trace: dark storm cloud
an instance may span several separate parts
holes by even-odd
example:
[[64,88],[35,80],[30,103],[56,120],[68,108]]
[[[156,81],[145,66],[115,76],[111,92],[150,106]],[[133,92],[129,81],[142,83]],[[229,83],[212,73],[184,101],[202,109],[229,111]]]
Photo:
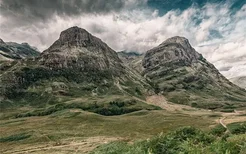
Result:
[[118,11],[124,8],[126,1],[124,0],[0,0],[0,13],[5,16],[16,18],[29,21],[34,20],[44,20],[48,19],[55,14],[60,15],[58,16],[65,15],[70,16],[82,14],[80,13],[106,13],[114,11]]

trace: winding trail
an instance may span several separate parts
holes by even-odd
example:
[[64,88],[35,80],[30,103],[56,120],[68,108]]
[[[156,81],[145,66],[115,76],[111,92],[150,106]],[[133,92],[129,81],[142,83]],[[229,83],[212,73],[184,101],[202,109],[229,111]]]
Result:
[[227,118],[225,117],[224,117],[219,120],[219,121],[222,126],[228,130],[227,125],[226,127],[226,123],[225,125],[223,121]]

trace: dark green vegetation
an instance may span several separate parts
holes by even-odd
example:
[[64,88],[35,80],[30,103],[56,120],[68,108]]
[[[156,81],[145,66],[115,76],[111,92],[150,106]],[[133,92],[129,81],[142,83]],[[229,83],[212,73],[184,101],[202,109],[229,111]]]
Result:
[[225,138],[221,138],[197,129],[190,127],[185,127],[177,130],[166,135],[161,134],[148,140],[143,141],[134,143],[135,144],[130,145],[124,142],[115,142],[105,145],[101,146],[94,150],[91,154],[124,154],[128,153],[131,154],[146,154],[150,153],[155,154],[174,154],[179,153],[196,154],[200,153],[209,154],[219,154],[219,153],[223,154],[227,153],[234,154],[244,154],[246,149],[246,136],[243,137],[232,135]]
[[215,135],[216,136],[221,136],[225,134],[223,133],[225,133],[227,129],[225,128],[220,124],[216,126],[211,130],[211,134]]
[[98,103],[95,101],[92,103],[68,103],[70,104],[63,103],[57,104],[53,106],[49,107],[45,109],[41,109],[26,113],[22,114],[19,114],[14,117],[18,118],[22,117],[39,116],[44,116],[52,114],[56,112],[61,111],[67,109],[80,109],[86,111],[93,112],[102,115],[109,116],[116,115],[120,115],[137,111],[142,110],[160,110],[161,108],[154,106],[148,105],[144,103],[138,102],[135,100],[129,100],[125,101],[114,101],[106,103]]
[[244,123],[232,123],[227,126],[229,130],[232,134],[246,134],[246,122],[242,122]]
[[23,140],[28,138],[32,136],[25,133],[20,133],[22,134],[17,134],[5,137],[1,137],[0,140],[0,142],[9,142]]

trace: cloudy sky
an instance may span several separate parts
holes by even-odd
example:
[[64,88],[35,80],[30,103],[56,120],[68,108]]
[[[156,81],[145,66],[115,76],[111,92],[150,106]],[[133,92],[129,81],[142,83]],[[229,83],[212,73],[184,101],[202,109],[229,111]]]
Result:
[[159,44],[169,37],[176,36],[183,36],[189,39],[191,44],[198,52],[203,54],[205,58],[216,66],[226,77],[230,78],[238,76],[246,76],[246,0],[0,0],[0,36],[5,42],[12,41],[20,43],[26,42],[42,51],[50,46],[59,36],[60,32],[72,26],[78,26],[84,28],[94,35],[100,38],[116,51],[127,50],[143,53]]

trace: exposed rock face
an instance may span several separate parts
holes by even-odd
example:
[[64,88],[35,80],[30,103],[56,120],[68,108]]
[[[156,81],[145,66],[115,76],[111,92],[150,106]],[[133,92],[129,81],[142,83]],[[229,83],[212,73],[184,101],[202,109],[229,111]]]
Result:
[[176,103],[188,104],[192,105],[193,102],[197,107],[215,108],[226,102],[233,102],[230,100],[237,100],[246,102],[246,92],[234,85],[230,82],[222,75],[219,72],[216,68],[202,57],[203,56],[194,50],[191,46],[186,38],[180,37],[177,36],[166,40],[157,47],[147,51],[143,61],[144,72],[143,73],[153,84],[155,86],[156,92],[160,93],[164,93],[172,101]]
[[181,61],[186,64],[190,64],[194,62],[197,62],[198,60],[201,56],[200,54],[196,52],[194,48],[192,48],[187,39],[183,37],[175,36],[177,37],[170,38],[165,41],[159,45],[159,46],[148,51],[147,52],[144,59],[143,64],[144,67],[149,69],[153,67],[156,67],[156,65],[162,65],[166,63],[175,62],[181,62]]
[[18,59],[23,59],[27,58],[36,57],[40,55],[40,53],[35,48],[30,46],[29,44],[25,43],[20,44],[13,42],[4,42],[1,38],[0,41],[0,61],[10,61]]
[[48,67],[53,68],[77,68],[81,70],[86,70],[90,69],[95,70],[105,70],[109,69],[115,71],[122,71],[123,69],[121,60],[118,57],[116,52],[109,47],[103,42],[98,38],[92,35],[85,30],[81,28],[77,27],[72,27],[62,32],[59,39],[50,47],[42,53],[41,60],[42,64]]

